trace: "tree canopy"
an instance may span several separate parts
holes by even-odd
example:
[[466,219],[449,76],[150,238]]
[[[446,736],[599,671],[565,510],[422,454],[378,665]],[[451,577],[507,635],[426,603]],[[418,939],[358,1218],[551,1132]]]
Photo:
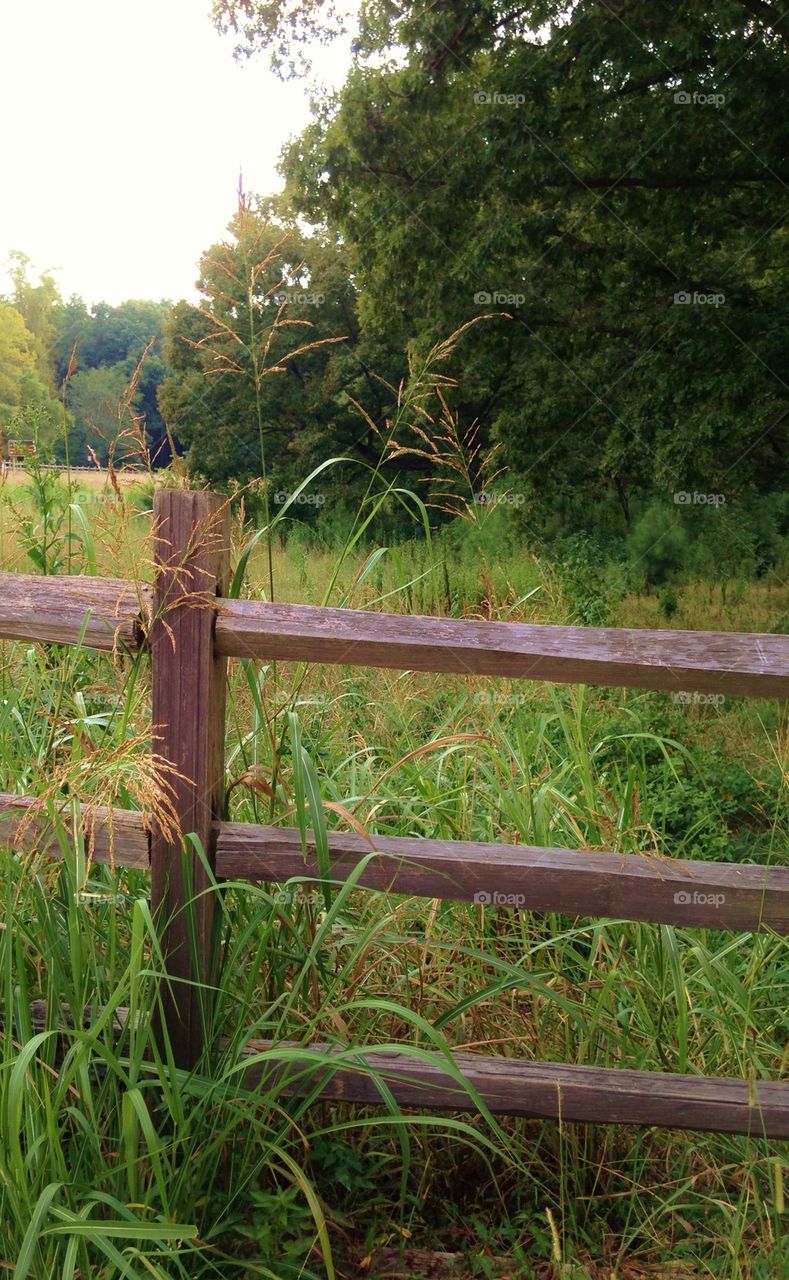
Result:
[[[58,403],[50,391],[49,380],[43,378],[40,369],[40,352],[35,335],[28,327],[20,311],[9,303],[0,300],[0,435],[4,438],[37,439],[43,443],[52,443],[61,417]],[[0,448],[0,458],[6,451]]]
[[[0,423],[8,428],[12,409],[16,432],[35,438],[60,459],[87,466],[95,459],[105,463],[134,418],[138,430],[137,451],[143,440],[154,465],[165,465],[170,459],[170,445],[158,405],[158,389],[166,373],[162,352],[164,324],[172,305],[167,301],[129,300],[114,307],[102,302],[90,309],[79,296],[63,301],[52,274],[44,272],[35,277],[31,260],[19,250],[8,255],[12,291],[0,303]],[[119,460],[128,454],[128,440],[120,447]]]
[[360,339],[356,292],[350,277],[345,247],[327,234],[306,235],[295,226],[278,221],[270,204],[258,210],[243,202],[230,224],[228,238],[208,249],[200,261],[200,306],[179,302],[168,321],[164,355],[172,371],[161,388],[160,401],[167,422],[189,449],[190,463],[214,483],[241,482],[264,476],[277,488],[291,489],[326,456],[350,454],[374,465],[381,451],[354,402],[361,401],[374,420],[381,421],[393,396],[375,374],[388,374],[392,348],[382,341]]
[[[421,0],[396,7],[374,0],[361,8],[355,62],[340,93],[288,149],[283,162],[290,208],[341,241],[358,296],[360,332],[424,350],[477,314],[494,311],[500,319],[472,331],[457,360],[455,402],[465,425],[479,419],[485,441],[498,441],[528,500],[529,519],[543,528],[590,525],[623,531],[650,502],[687,490],[723,491],[732,502],[785,487],[788,402],[783,355],[787,325],[787,124],[780,97],[787,71],[787,17],[769,0],[722,0],[702,6],[656,0],[513,3],[454,0],[439,7]],[[284,74],[294,67],[299,50],[291,7],[245,2],[215,4],[216,22],[236,30],[242,46],[267,48]],[[338,12],[307,2],[297,9],[326,40],[339,30]]]
[[161,466],[170,461],[170,447],[158,403],[158,391],[167,371],[163,356],[164,327],[172,305],[167,301],[127,300],[113,307],[103,302],[89,309],[81,298],[73,298],[57,307],[54,352],[58,383],[65,379],[74,353],[76,368],[69,381],[68,401],[75,420],[72,446],[82,461],[88,462],[86,447],[89,443],[103,462],[123,425],[124,413],[118,409],[123,390],[135,379],[135,388],[129,407],[142,421],[149,450],[155,466]]
[[5,414],[20,405],[22,397],[22,377],[34,367],[34,359],[32,351],[32,337],[19,311],[7,303],[0,302],[0,413]]

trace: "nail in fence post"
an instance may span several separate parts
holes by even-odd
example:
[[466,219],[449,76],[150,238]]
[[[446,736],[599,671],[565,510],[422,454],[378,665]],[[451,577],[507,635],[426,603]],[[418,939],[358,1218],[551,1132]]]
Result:
[[[159,489],[154,497],[154,534],[155,558],[154,619],[151,632],[153,749],[171,768],[164,767],[160,775],[173,801],[182,835],[196,833],[212,866],[211,822],[222,816],[226,677],[227,660],[214,656],[215,598],[228,590],[230,516],[226,500],[209,493]],[[208,997],[193,984],[210,983],[215,893],[202,893],[210,882],[196,852],[189,853],[196,943],[190,943],[182,840],[166,834],[154,820],[151,843],[151,899],[170,981],[162,988],[163,1019],[178,1067],[190,1068],[199,1056],[203,1040],[202,1000]]]

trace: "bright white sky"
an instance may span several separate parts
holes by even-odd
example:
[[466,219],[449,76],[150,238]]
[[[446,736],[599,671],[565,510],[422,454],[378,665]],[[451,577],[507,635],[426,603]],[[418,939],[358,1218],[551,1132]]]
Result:
[[[28,0],[14,4],[4,0],[0,14],[0,293],[8,286],[4,269],[9,249],[22,249],[39,270],[52,270],[65,297],[77,292],[88,302],[193,297],[198,255],[221,236],[235,208],[239,168],[247,191],[266,195],[280,187],[276,166],[282,144],[309,121],[309,107],[304,83],[280,83],[270,72],[265,54],[240,63],[233,59],[231,40],[219,37],[210,20],[210,0]],[[323,83],[341,84],[349,61],[346,43],[316,51],[316,68]]]

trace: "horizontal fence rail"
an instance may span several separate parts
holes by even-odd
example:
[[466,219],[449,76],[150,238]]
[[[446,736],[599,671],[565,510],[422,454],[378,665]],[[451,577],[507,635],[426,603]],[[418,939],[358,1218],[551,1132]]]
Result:
[[316,1090],[316,1073],[320,1078],[322,1060],[335,1059],[323,1067],[325,1075],[318,1088],[322,1100],[380,1105],[384,1100],[377,1079],[385,1083],[399,1106],[455,1111],[478,1110],[469,1090],[473,1090],[492,1113],[568,1121],[637,1125],[735,1133],[778,1139],[789,1137],[789,1087],[779,1082],[755,1081],[495,1058],[459,1052],[451,1056],[464,1084],[438,1059],[427,1061],[407,1052],[360,1050],[326,1045],[292,1046],[292,1059],[282,1064],[284,1044],[252,1040],[245,1051],[251,1062],[242,1079],[248,1088],[284,1075],[293,1093],[302,1095]]
[[98,864],[110,864],[125,868],[149,870],[150,862],[150,840],[143,815],[137,812],[99,806],[78,805],[76,816],[76,831],[71,827],[72,809],[67,801],[59,805],[63,829],[55,829],[41,800],[0,792],[0,844],[19,853],[39,852],[56,858],[62,853],[61,840],[66,831],[71,837],[80,836],[89,857]]
[[0,639],[44,642],[71,645],[81,643],[87,648],[110,652],[118,648],[138,649],[143,641],[143,618],[150,606],[150,589],[130,582],[89,576],[42,576],[2,573],[0,577]]
[[[430,618],[221,598],[228,578],[228,504],[207,494],[158,491],[154,500],[155,587],[92,577],[0,576],[0,639],[86,646],[110,652],[148,648],[153,667],[154,749],[176,769],[175,805],[183,835],[195,830],[218,880],[321,880],[311,835],[304,854],[299,830],[223,822],[224,659],[298,661],[750,697],[789,697],[789,636],[586,628]],[[286,1088],[312,1097],[380,1104],[390,1095],[401,1105],[456,1110],[482,1109],[530,1117],[690,1128],[789,1138],[789,1085],[778,1083],[535,1062],[459,1053],[448,1059],[410,1049],[251,1043],[239,1080],[250,1088],[271,1072],[286,1072]],[[342,883],[366,860],[358,882],[363,887],[498,907],[686,926],[789,934],[789,868],[676,860],[659,855],[330,833],[328,879]],[[53,825],[44,801],[0,794],[0,843],[20,853],[38,848],[56,857],[78,839],[95,862],[151,871],[152,895],[168,977],[165,1021],[177,1066],[193,1067],[202,1049],[198,985],[209,1000],[213,982],[210,909],[197,913],[199,937],[193,948],[182,934],[187,882],[203,884],[194,853],[189,878],[183,876],[183,844],[157,828],[155,816],[58,801],[60,823]]]
[[[781,1139],[789,1137],[789,1088],[777,1082],[528,1061],[454,1052],[451,1066],[445,1059],[421,1057],[393,1046],[370,1048],[326,1043],[252,1040],[247,1042],[240,1065],[239,1085],[256,1090],[276,1085],[294,1096],[317,1096],[322,1100],[374,1106],[385,1104],[382,1085],[402,1107],[472,1113],[485,1107],[491,1113],[565,1122],[650,1125],[689,1130],[725,1132],[758,1138]],[[29,1011],[34,1031],[48,1030],[53,1022],[66,1032],[75,1028],[69,1009],[64,1008],[51,1020],[45,1001],[32,1001]],[[116,1044],[123,1038],[130,1010],[118,1006],[113,1010],[112,1030]],[[103,1007],[85,1010],[83,1031],[105,1013]],[[58,1050],[61,1058],[68,1051],[69,1039],[66,1033]]]
[[[485,907],[506,907],[577,916],[601,917],[746,931],[766,929],[789,935],[789,868],[679,860],[644,855],[416,838],[371,836],[369,842],[357,834],[329,832],[330,878],[342,882],[373,849],[377,852],[358,880],[365,887],[444,900],[466,900]],[[305,864],[299,830],[222,822],[216,826],[216,871],[221,877],[280,882],[301,875],[318,880],[320,875],[313,845]]]
[[[765,634],[593,628],[463,620],[223,599],[216,619],[215,640],[216,656],[339,664],[672,691],[707,692],[760,697],[789,697],[789,636]],[[107,650],[120,646],[139,648],[152,611],[152,589],[149,585],[91,577],[44,577],[6,573],[0,575],[0,638],[75,644],[82,637],[86,647]]]
[[[789,868],[667,859],[658,856],[415,838],[370,836],[369,842],[357,834],[329,832],[330,879],[341,883],[370,853],[374,855],[358,881],[367,888],[436,899],[470,901],[484,907],[516,909],[740,931],[769,930],[789,936]],[[304,860],[299,830],[215,821],[213,828],[216,873],[219,878],[281,883],[293,878],[321,879],[311,839]],[[149,841],[143,814],[83,806],[78,821],[88,851],[96,863],[114,863],[121,867],[148,869]],[[41,848],[55,855],[60,851],[57,838],[32,800],[0,793],[0,839],[21,852]]]
[[789,636],[715,632],[628,630],[459,620],[296,605],[224,600],[220,604],[216,627],[216,650],[227,657],[292,660],[462,674],[673,691],[694,691],[765,697],[789,697]]

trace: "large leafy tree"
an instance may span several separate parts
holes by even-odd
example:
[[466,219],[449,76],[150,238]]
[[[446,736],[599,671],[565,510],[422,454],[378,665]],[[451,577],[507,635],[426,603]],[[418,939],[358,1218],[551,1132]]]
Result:
[[34,367],[34,358],[32,350],[32,336],[26,326],[20,313],[9,304],[0,302],[0,415],[7,414],[22,403],[23,376]]
[[56,375],[53,349],[56,336],[56,311],[62,301],[54,278],[49,272],[41,273],[37,282],[31,279],[32,262],[28,256],[17,249],[9,253],[9,272],[12,284],[12,291],[9,300],[22,316],[31,338],[31,347],[39,379],[47,391],[54,393],[56,386]]
[[[463,421],[479,418],[488,440],[498,439],[530,500],[531,518],[561,527],[592,522],[622,529],[648,500],[682,491],[723,492],[732,503],[785,485],[789,407],[783,357],[788,322],[786,201],[788,128],[781,101],[786,75],[789,20],[771,0],[724,0],[676,5],[665,0],[484,0],[415,1],[397,7],[375,0],[362,8],[354,65],[340,94],[290,148],[284,164],[293,208],[342,236],[359,293],[362,334],[394,334],[424,348],[482,310],[499,313],[501,319],[474,329],[463,347],[456,401]],[[280,68],[298,55],[289,6],[227,1],[214,6],[219,25],[235,27],[242,45],[267,45]],[[338,27],[336,14],[324,22],[322,5],[306,2],[299,9],[328,38]]]
[[[307,235],[275,219],[273,207],[253,208],[245,200],[230,223],[228,238],[206,250],[199,267],[200,305],[178,303],[168,323],[165,356],[173,372],[163,383],[159,399],[168,424],[187,446],[191,465],[217,485],[265,476],[276,487],[292,490],[317,463],[332,455],[350,456],[373,465],[381,452],[372,429],[354,405],[359,400],[375,422],[381,420],[392,397],[380,379],[392,373],[392,348],[383,340],[360,344],[356,297],[344,247],[326,234]],[[339,485],[339,474],[323,483]]]
[[[0,445],[4,446],[6,438],[35,439],[42,445],[51,444],[61,421],[60,407],[39,373],[35,335],[29,330],[19,311],[8,303],[0,301]],[[5,448],[0,446],[0,456],[5,456]]]
[[138,462],[136,442],[130,435],[130,416],[126,393],[128,382],[127,372],[123,364],[111,364],[76,370],[71,379],[68,388],[69,405],[73,416],[73,425],[70,434],[70,460],[78,465],[89,465],[94,460],[105,466],[110,458],[116,465],[131,458]]

